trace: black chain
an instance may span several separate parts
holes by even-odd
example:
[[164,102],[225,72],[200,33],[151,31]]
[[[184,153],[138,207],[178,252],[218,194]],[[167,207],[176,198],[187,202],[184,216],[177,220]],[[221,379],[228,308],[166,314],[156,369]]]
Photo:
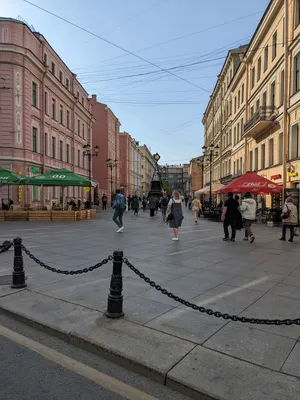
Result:
[[130,263],[127,258],[124,258],[123,261],[131,270],[152,287],[159,291],[163,294],[176,301],[188,307],[198,311],[218,318],[222,318],[226,320],[230,320],[235,322],[239,322],[255,324],[270,325],[300,325],[300,318],[294,319],[286,319],[282,320],[278,319],[271,320],[267,319],[251,318],[242,316],[232,315],[226,313],[222,313],[211,309],[207,309],[185,300],[175,295],[154,282],[150,278],[146,276]]
[[1,244],[3,245],[0,245],[0,254],[5,252],[9,250],[12,246],[14,244],[10,241],[5,241]]
[[70,270],[72,271],[57,269],[48,265],[41,261],[36,257],[23,245],[21,245],[22,250],[33,260],[39,265],[44,268],[48,270],[59,274],[70,275],[76,275],[90,272],[108,263],[108,262],[113,260],[113,256],[111,255],[107,257],[107,258],[96,264],[87,268],[76,270]]

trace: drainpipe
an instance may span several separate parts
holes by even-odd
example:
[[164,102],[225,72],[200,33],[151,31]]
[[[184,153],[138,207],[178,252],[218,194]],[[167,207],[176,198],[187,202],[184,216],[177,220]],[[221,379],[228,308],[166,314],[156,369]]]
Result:
[[[245,95],[245,121],[248,121],[249,119],[249,78],[249,63],[247,59],[244,63],[245,63],[246,72],[246,76]],[[249,139],[245,138],[245,174],[249,169],[249,147],[248,140]]]
[[76,101],[77,101],[75,97],[75,84],[76,74],[72,74],[72,85],[73,103],[72,112],[71,125],[73,133],[72,138],[72,144],[71,148],[72,158],[72,171],[75,172],[75,109]]
[[[46,155],[45,148],[45,99],[45,77],[47,74],[48,68],[45,64],[45,68],[43,72],[41,86],[40,99],[41,125],[41,129],[40,136],[41,140],[40,147],[42,147],[42,173],[45,173],[45,159]],[[43,206],[45,205],[44,192],[44,188],[42,185],[41,190],[42,202]],[[45,44],[46,43],[42,42],[42,58],[44,53]]]
[[287,172],[288,150],[288,135],[289,123],[288,106],[289,90],[288,85],[289,87],[288,76],[289,76],[288,71],[289,64],[288,55],[289,57],[288,50],[288,10],[288,0],[284,0],[284,60],[284,73],[285,77],[284,82],[284,93],[283,116],[283,175],[283,202],[284,200],[284,191],[287,185]]

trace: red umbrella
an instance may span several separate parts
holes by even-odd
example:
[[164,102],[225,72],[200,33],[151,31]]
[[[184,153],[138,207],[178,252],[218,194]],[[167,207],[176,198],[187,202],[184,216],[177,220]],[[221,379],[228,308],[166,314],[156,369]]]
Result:
[[236,179],[232,182],[216,191],[217,194],[223,194],[231,192],[236,193],[244,193],[249,192],[253,194],[265,193],[277,194],[282,192],[282,186],[279,185],[259,175],[255,172],[251,172],[251,171]]

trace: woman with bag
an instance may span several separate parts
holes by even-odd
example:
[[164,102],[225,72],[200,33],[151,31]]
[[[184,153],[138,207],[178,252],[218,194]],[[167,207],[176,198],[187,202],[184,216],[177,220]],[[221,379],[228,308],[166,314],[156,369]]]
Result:
[[194,216],[194,220],[196,224],[198,223],[199,213],[199,212],[201,209],[201,205],[200,201],[199,196],[195,196],[194,200],[192,202],[192,211]]
[[173,193],[168,205],[166,215],[167,213],[167,222],[169,222],[170,229],[171,228],[173,228],[174,236],[172,240],[174,241],[178,241],[179,239],[178,240],[179,227],[181,227],[182,221],[184,217],[183,216],[183,207],[181,198],[179,192],[175,190]]
[[286,231],[288,226],[290,229],[290,237],[289,242],[293,242],[294,232],[294,227],[297,226],[298,222],[298,213],[297,208],[293,203],[292,197],[288,197],[285,202],[285,203],[282,214],[283,225],[282,232],[282,236],[279,240],[285,241],[286,239]]

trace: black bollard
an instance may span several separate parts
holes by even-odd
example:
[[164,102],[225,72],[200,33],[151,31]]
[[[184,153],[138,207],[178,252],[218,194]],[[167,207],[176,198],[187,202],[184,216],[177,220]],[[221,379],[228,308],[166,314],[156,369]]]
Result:
[[110,318],[120,318],[124,316],[123,307],[123,299],[122,290],[123,286],[122,275],[122,269],[123,251],[114,251],[113,256],[113,272],[111,276],[110,288],[110,292],[108,296],[107,310],[105,313],[106,316]]
[[14,262],[13,266],[12,283],[11,287],[14,288],[23,288],[27,286],[25,282],[25,274],[23,266],[22,247],[21,249],[22,239],[20,238],[16,238],[13,240],[14,246]]

